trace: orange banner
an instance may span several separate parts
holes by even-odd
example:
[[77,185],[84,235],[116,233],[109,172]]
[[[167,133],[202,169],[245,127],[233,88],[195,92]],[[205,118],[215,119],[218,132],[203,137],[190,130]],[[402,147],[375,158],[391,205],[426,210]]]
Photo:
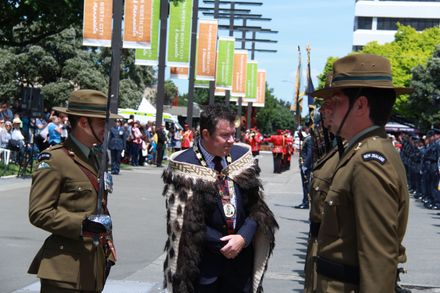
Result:
[[152,17],[152,0],[125,0],[124,27],[124,35],[123,48],[151,49],[151,39]]
[[177,79],[188,79],[189,77],[189,68],[187,67],[170,67],[170,78]]
[[255,103],[253,103],[253,106],[258,107],[264,107],[265,105],[265,100],[266,80],[266,71],[261,69],[258,70],[257,85],[257,99]]
[[226,90],[221,88],[215,88],[215,92],[214,95],[217,96],[225,96],[226,94]]
[[84,7],[83,30],[83,46],[100,46],[109,47],[111,46],[112,26],[112,0],[84,0]]
[[245,97],[246,93],[246,84],[247,66],[248,52],[245,50],[236,50],[234,54],[233,77],[233,82],[232,86],[231,97]]
[[216,50],[217,44],[218,22],[217,20],[200,20],[199,23],[198,40],[197,44],[196,79],[199,80],[215,80],[216,68]]

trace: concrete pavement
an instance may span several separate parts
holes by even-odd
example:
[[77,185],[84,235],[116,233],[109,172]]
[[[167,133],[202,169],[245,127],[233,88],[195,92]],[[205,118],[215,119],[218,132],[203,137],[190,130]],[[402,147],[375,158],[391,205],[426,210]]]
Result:
[[[119,261],[112,271],[104,293],[155,293],[161,291],[162,277],[163,248],[165,241],[165,212],[164,201],[161,195],[163,186],[160,176],[163,169],[150,166],[121,171],[122,175],[114,177],[115,189],[109,200],[109,206],[113,217],[115,241],[117,246]],[[300,180],[296,158],[293,162],[292,169],[282,174],[273,174],[271,153],[263,153],[260,157],[260,165],[262,169],[262,178],[268,203],[277,218],[280,228],[276,236],[276,245],[264,282],[265,292],[274,293],[301,292],[303,284],[303,270],[308,228],[308,210],[297,210],[292,207],[300,203],[302,196]],[[0,254],[3,263],[8,264],[0,266],[0,292],[28,293],[39,291],[38,279],[26,273],[26,268],[48,234],[31,226],[27,219],[27,202],[30,183],[30,179],[0,179],[0,223],[0,244],[2,248]],[[436,213],[422,208],[420,204],[411,199],[410,218],[404,244],[407,248],[408,261],[405,266],[409,273],[402,277],[402,283],[412,289],[414,293],[421,292],[440,292],[439,261],[440,216]]]

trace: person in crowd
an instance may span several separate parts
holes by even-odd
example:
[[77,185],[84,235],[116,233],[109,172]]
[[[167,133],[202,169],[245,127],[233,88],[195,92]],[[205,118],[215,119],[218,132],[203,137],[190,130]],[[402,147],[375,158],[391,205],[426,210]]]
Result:
[[262,278],[267,267],[267,262],[274,246],[275,234],[278,225],[272,213],[263,199],[262,186],[259,177],[260,170],[248,146],[243,144],[234,144],[235,134],[235,114],[228,108],[222,105],[210,105],[201,113],[200,124],[200,136],[196,140],[192,148],[173,154],[167,169],[163,175],[165,185],[164,194],[168,211],[167,222],[168,240],[166,246],[167,255],[164,266],[165,287],[168,292],[225,293],[239,293],[262,292]]
[[14,119],[14,115],[11,109],[10,108],[9,101],[6,99],[1,102],[0,103],[0,119],[2,119],[6,121],[11,121]]
[[302,143],[300,157],[301,162],[300,167],[300,173],[302,177],[303,195],[302,203],[294,207],[300,209],[309,209],[309,199],[310,183],[313,159],[313,140],[310,134],[310,128],[305,125],[302,129],[306,136],[302,138],[303,142]]
[[139,166],[139,157],[141,153],[143,140],[142,139],[142,134],[139,128],[140,124],[140,122],[139,121],[135,121],[131,129],[131,134],[132,138],[131,143],[132,141],[131,150],[131,165],[134,166]]
[[251,147],[252,152],[253,156],[255,156],[259,155],[260,147],[261,149],[261,144],[264,138],[263,137],[259,131],[255,128],[250,128],[252,129],[247,130],[245,134],[244,141],[246,143],[250,145]]
[[167,143],[167,136],[165,132],[165,126],[163,125],[158,128],[157,129],[156,133],[157,137],[157,141],[156,152],[157,152],[156,159],[156,166],[158,167],[162,167],[162,163],[164,155],[166,143]]
[[11,138],[11,135],[12,125],[11,121],[5,121],[5,120],[0,118],[0,125],[2,120],[4,124],[4,128],[0,131],[0,148],[9,148],[9,142]]
[[[340,157],[329,184],[329,190],[324,201],[322,219],[317,239],[318,249],[316,261],[317,281],[317,292],[394,292],[397,276],[398,264],[406,261],[405,247],[401,244],[407,227],[409,202],[405,170],[399,155],[388,138],[384,127],[389,118],[397,95],[411,93],[411,88],[395,88],[392,83],[391,65],[385,57],[368,54],[354,54],[342,58],[333,63],[332,82],[328,87],[315,91],[312,95],[332,102],[330,120],[330,130],[338,139],[338,151]],[[343,139],[347,142],[345,147],[342,143]]]
[[184,125],[184,129],[181,132],[182,139],[181,140],[181,147],[183,150],[191,147],[193,142],[193,131],[189,128],[189,124],[185,123]]
[[127,133],[122,125],[122,120],[118,119],[115,123],[115,126],[112,127],[109,133],[109,140],[108,147],[111,153],[111,174],[118,175],[120,171],[121,156],[123,149],[124,151],[127,138]]
[[264,139],[265,142],[269,142],[273,145],[272,149],[273,159],[274,169],[273,173],[279,174],[282,173],[282,164],[283,154],[284,152],[283,147],[285,144],[285,139],[282,130],[277,130],[277,134],[276,134]]
[[51,118],[51,123],[49,123],[48,128],[48,141],[49,145],[54,146],[52,145],[60,144],[62,140],[61,137],[62,132],[62,128],[61,119],[56,115],[52,115]]
[[[29,199],[29,219],[32,224],[50,233],[31,264],[28,273],[37,275],[40,279],[42,293],[102,292],[111,267],[116,262],[116,255],[112,239],[111,220],[107,205],[107,191],[103,195],[103,200],[98,202],[98,193],[99,185],[98,181],[99,161],[102,151],[99,147],[104,139],[107,95],[99,91],[83,89],[72,92],[70,96],[67,108],[55,107],[56,111],[67,114],[71,123],[71,131],[68,138],[64,143],[52,146],[40,154],[38,158],[38,164],[34,171]],[[110,114],[110,119],[123,118],[115,114]],[[102,214],[97,215],[98,211],[98,203]]]

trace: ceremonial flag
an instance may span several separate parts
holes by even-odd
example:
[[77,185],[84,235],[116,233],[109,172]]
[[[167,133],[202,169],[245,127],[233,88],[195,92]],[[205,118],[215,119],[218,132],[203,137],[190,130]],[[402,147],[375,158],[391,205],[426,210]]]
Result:
[[83,46],[98,46],[109,47],[111,46],[112,28],[112,0],[84,0],[83,27]]
[[189,68],[187,67],[170,67],[170,78],[175,79],[188,79],[189,77]]
[[246,86],[248,55],[248,51],[244,50],[236,50],[234,54],[233,78],[231,97],[245,97],[246,93]]
[[311,49],[309,45],[307,48],[308,59],[307,68],[307,86],[305,92],[308,98],[308,107],[309,113],[310,125],[313,129],[314,119],[315,104],[314,97],[310,94],[314,91],[314,87],[311,76],[310,59],[310,53]]
[[253,103],[253,106],[258,107],[264,107],[265,105],[265,100],[266,80],[266,71],[262,69],[258,69],[257,88],[257,99],[255,103]]
[[235,38],[231,37],[220,37],[218,41],[217,59],[216,66],[216,87],[227,90],[231,90],[232,88],[233,73],[234,57],[234,50]]
[[174,2],[170,2],[169,24],[168,37],[168,43],[167,66],[189,67],[190,55],[191,26],[193,0],[184,0],[176,4]]
[[124,25],[124,33],[123,48],[132,48],[151,49],[151,36],[152,14],[152,0],[125,0]]
[[298,65],[296,75],[296,81],[295,86],[296,84],[294,101],[291,107],[291,110],[295,112],[297,123],[300,124],[300,117],[302,108],[301,106],[302,104],[302,100],[300,92],[301,76],[301,53],[299,45],[298,48]]
[[246,84],[246,93],[245,97],[244,102],[256,102],[257,98],[257,93],[258,71],[258,62],[253,60],[252,61],[248,61],[247,65]]
[[135,56],[135,64],[138,65],[158,66],[158,49],[159,35],[160,13],[160,0],[152,0],[152,14],[151,18],[152,20],[151,45],[151,49],[136,49]]
[[217,35],[218,29],[218,20],[200,20],[199,25],[197,43],[196,79],[205,80],[215,80],[216,68],[215,64],[216,60]]

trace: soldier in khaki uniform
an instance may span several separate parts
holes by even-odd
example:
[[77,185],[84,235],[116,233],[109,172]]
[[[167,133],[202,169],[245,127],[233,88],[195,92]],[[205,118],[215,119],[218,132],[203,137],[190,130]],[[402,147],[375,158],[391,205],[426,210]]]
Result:
[[313,95],[331,101],[331,114],[327,118],[331,132],[345,140],[347,144],[339,147],[341,156],[329,182],[329,189],[323,205],[322,220],[318,235],[318,255],[316,260],[317,280],[317,292],[362,292],[389,293],[395,290],[398,263],[406,261],[405,250],[402,243],[407,224],[409,201],[405,171],[399,156],[385,132],[384,126],[388,120],[397,95],[410,93],[411,89],[393,87],[390,63],[387,59],[379,56],[366,54],[356,54],[339,59],[334,63],[332,84],[325,88],[314,92]]
[[[79,90],[73,92],[69,98],[68,108],[54,108],[57,112],[68,113],[72,128],[69,137],[63,144],[53,146],[40,153],[38,165],[33,174],[29,205],[29,219],[32,224],[51,233],[35,257],[28,272],[32,274],[37,274],[41,281],[41,292],[73,293],[78,292],[101,292],[111,265],[115,262],[115,253],[112,241],[110,226],[91,220],[90,216],[97,213],[97,203],[99,152],[94,151],[93,147],[102,143],[105,131],[105,118],[107,102],[107,98],[102,92],[91,90]],[[106,193],[101,204],[104,215],[109,215],[106,205]],[[111,114],[109,118],[121,118],[117,115]]]

